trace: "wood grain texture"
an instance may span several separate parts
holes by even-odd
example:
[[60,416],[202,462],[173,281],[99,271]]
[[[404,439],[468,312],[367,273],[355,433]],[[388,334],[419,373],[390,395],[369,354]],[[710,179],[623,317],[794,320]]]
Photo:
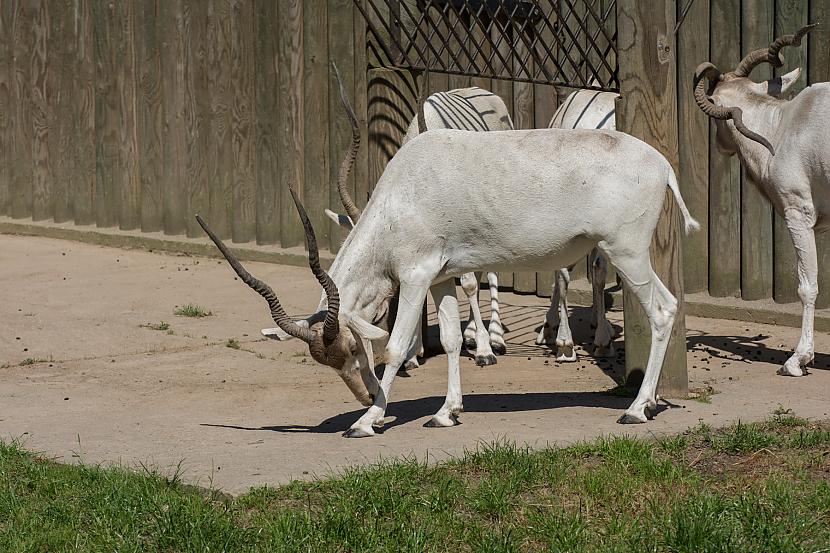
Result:
[[[786,303],[799,301],[797,290],[798,286],[796,272],[796,258],[794,246],[783,218],[775,213],[773,226],[774,244],[774,285],[773,296],[776,302]],[[775,36],[793,33],[807,23],[808,13],[808,6],[805,0],[775,0]],[[786,73],[796,67],[807,68],[807,49],[808,41],[803,41],[800,48],[788,47],[784,53],[786,61],[785,66],[775,71],[776,76]],[[804,88],[806,79],[802,78],[792,86],[792,93],[796,93]]]
[[47,54],[49,61],[47,80],[47,89],[49,93],[49,133],[48,140],[49,162],[49,173],[51,184],[51,195],[47,200],[50,205],[51,215],[55,222],[64,222],[72,219],[72,197],[71,193],[74,158],[72,151],[76,132],[72,125],[72,107],[71,98],[75,68],[75,56],[74,17],[71,0],[60,0],[49,3],[49,33],[47,45]]
[[257,189],[256,212],[256,240],[258,244],[276,244],[279,240],[279,202],[280,196],[278,188],[279,171],[278,167],[277,136],[280,131],[276,126],[279,91],[278,80],[278,40],[277,29],[278,15],[276,3],[269,0],[257,0],[255,4],[256,40],[255,68],[256,158],[256,179]]
[[54,123],[51,104],[55,91],[52,87],[54,80],[51,75],[57,68],[49,58],[49,6],[47,0],[31,1],[33,47],[29,55],[31,82],[30,94],[33,131],[32,140],[32,216],[34,220],[43,220],[52,217],[52,179],[50,163],[50,128]]
[[[773,297],[773,211],[771,205],[743,171],[741,185],[741,298],[748,300],[753,300]],[[742,15],[742,39],[741,56],[745,55],[753,50],[770,44],[773,39],[773,26],[774,0],[744,0],[741,5]],[[752,78],[757,81],[768,79],[773,75],[769,64],[761,64],[753,73]]]
[[[739,295],[741,275],[740,260],[741,232],[740,213],[741,209],[740,188],[741,166],[736,156],[728,157],[717,152],[715,134],[715,123],[710,123],[710,131],[709,253],[709,290],[711,295],[718,297]],[[732,69],[740,60],[740,0],[723,0],[711,3],[711,61],[719,67]]]
[[95,42],[93,34],[94,23],[92,5],[92,0],[73,0],[73,28],[75,44],[75,52],[73,85],[69,91],[71,106],[71,125],[75,134],[71,135],[73,160],[72,182],[71,187],[74,222],[80,225],[87,225],[95,222],[95,203],[97,184],[97,166],[96,161],[97,141],[95,129],[96,115],[96,85]]
[[31,96],[31,73],[30,56],[34,46],[34,36],[32,32],[32,23],[33,15],[30,8],[30,3],[24,0],[10,0],[11,20],[11,51],[12,49],[9,124],[10,136],[11,140],[8,159],[10,190],[10,201],[9,212],[12,217],[19,218],[31,216],[32,188],[32,153],[33,131]]
[[[354,19],[354,9],[352,0],[328,0],[328,44],[329,60],[336,64],[349,96],[350,101],[354,106],[355,90],[355,67],[354,58],[355,48]],[[329,167],[327,208],[342,214],[343,210],[337,189],[339,166],[350,145],[352,134],[351,127],[340,101],[338,86],[332,72],[328,72],[329,85],[328,119],[329,127]],[[336,252],[347,234],[339,225],[326,219],[325,223],[328,227],[330,251]],[[353,168],[348,180],[348,186],[354,198],[355,192],[355,172]]]
[[[175,12],[171,13],[169,6],[177,7],[177,1],[165,2],[157,0],[136,3],[136,65],[138,89],[138,112],[141,196],[140,217],[141,230],[145,232],[161,231],[164,227],[164,196],[176,181],[167,179],[163,158],[164,144],[167,137],[164,127],[164,109],[162,89],[165,85],[165,76],[162,71],[161,49],[163,41],[168,38],[161,31],[163,17],[175,16]],[[160,3],[169,7],[160,11]],[[173,82],[167,82],[165,86],[174,86]]]
[[278,0],[279,19],[278,34],[280,38],[278,62],[279,68],[279,93],[278,128],[280,132],[278,144],[278,163],[280,170],[280,242],[283,247],[297,246],[304,240],[301,224],[287,187],[292,186],[299,190],[304,182],[304,129],[303,42],[303,11],[304,3],[297,0]]
[[208,42],[213,40],[213,36],[208,34],[209,28],[208,6],[204,0],[185,0],[183,7],[189,23],[189,27],[185,65],[185,92],[183,108],[183,122],[186,127],[185,141],[186,149],[186,183],[182,183],[185,189],[186,201],[186,209],[185,218],[187,235],[191,237],[203,236],[204,232],[196,221],[194,215],[198,213],[205,213],[209,211],[210,196],[208,184],[208,160],[206,154],[210,152],[211,132],[211,99],[208,72]]
[[696,66],[709,59],[709,28],[710,0],[696,0],[683,23],[678,34],[678,108],[679,112],[678,127],[680,152],[678,178],[682,195],[691,213],[701,223],[701,230],[684,237],[683,245],[685,286],[687,292],[700,292],[708,289],[709,163],[709,121],[693,101],[693,77]]
[[233,205],[232,234],[234,242],[247,242],[255,239],[256,231],[256,143],[254,119],[254,54],[255,50],[254,29],[254,0],[247,0],[243,2],[235,1],[231,2],[230,38],[231,50],[230,91],[229,106],[231,118],[231,136],[233,167],[232,187],[233,191]]
[[3,1],[0,5],[0,215],[7,215],[9,210],[10,190],[9,164],[11,160],[10,150],[12,141],[10,122],[11,99],[12,69],[12,11],[13,3]]
[[[809,83],[830,82],[830,2],[812,1],[810,5],[810,11],[809,18],[810,22],[822,21],[822,25],[810,33],[809,38],[808,75]],[[817,236],[817,244],[819,275],[818,279],[819,289],[819,296],[817,302],[817,308],[823,308],[830,307],[830,233],[825,232],[824,234]]]
[[[617,103],[617,128],[645,141],[661,151],[676,169],[679,162],[677,125],[676,56],[676,43],[668,33],[675,27],[675,3],[665,0],[650,2],[648,6],[635,0],[619,0],[617,6],[619,37],[619,74],[622,85],[621,98]],[[686,336],[679,210],[667,189],[662,215],[652,242],[652,262],[655,272],[678,300],[678,309],[663,367],[659,388],[661,395],[679,397],[688,393],[688,380],[686,364]],[[630,378],[645,367],[651,341],[649,325],[642,308],[629,292],[625,294],[625,325],[626,374]],[[658,53],[658,38],[662,38],[669,50]]]
[[368,104],[369,130],[368,136],[369,162],[369,181],[374,184],[378,182],[388,162],[399,149],[402,139],[414,114],[417,101],[416,83],[413,76],[407,71],[387,69],[370,69],[369,74]]
[[304,39],[303,54],[305,135],[303,201],[320,244],[324,245],[329,243],[329,220],[324,214],[324,209],[329,207],[330,187],[329,158],[329,102],[330,68],[328,61],[328,49],[327,0],[305,0],[304,5]]
[[[368,47],[367,26],[356,5],[353,9],[354,41],[354,107],[361,135],[361,144],[354,167],[354,200],[357,206],[361,208],[365,206],[370,188],[369,176],[368,133]],[[365,6],[365,0],[359,0]]]
[[95,204],[96,224],[101,227],[119,226],[125,230],[138,227],[139,184],[138,180],[136,115],[133,53],[134,23],[131,3],[118,3],[104,4],[92,2],[95,40],[96,94],[95,108],[96,164],[96,191]]

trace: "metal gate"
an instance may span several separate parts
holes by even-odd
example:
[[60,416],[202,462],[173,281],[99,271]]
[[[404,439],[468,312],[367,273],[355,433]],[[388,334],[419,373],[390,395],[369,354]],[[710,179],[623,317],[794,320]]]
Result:
[[384,65],[395,68],[533,83],[594,89],[618,92],[616,22],[616,1],[610,0],[355,0],[355,4],[365,18]]

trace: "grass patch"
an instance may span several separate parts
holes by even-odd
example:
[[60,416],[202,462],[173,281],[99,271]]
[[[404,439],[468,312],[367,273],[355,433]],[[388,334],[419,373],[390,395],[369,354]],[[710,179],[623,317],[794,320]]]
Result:
[[171,326],[167,323],[162,321],[158,323],[147,323],[139,326],[142,328],[147,328],[152,330],[161,331],[169,331]]
[[[456,460],[429,466],[415,460],[398,460],[343,472],[335,477],[276,488],[262,487],[236,498],[183,485],[177,477],[167,479],[151,472],[58,464],[24,451],[18,444],[0,445],[0,551],[33,551],[427,551],[679,551],[818,551],[830,546],[830,483],[825,452],[830,442],[830,425],[809,423],[799,428],[770,423],[741,424],[716,432],[703,425],[681,435],[654,441],[625,438],[605,438],[563,449],[530,450],[508,442],[483,445]],[[757,455],[759,445],[771,454]]]
[[225,346],[229,348],[239,350],[241,346],[239,341],[234,338],[230,338],[225,342]]
[[192,304],[188,304],[175,309],[174,314],[177,316],[197,318],[212,316],[213,312],[206,309],[200,306]]
[[711,385],[695,388],[689,390],[689,395],[685,399],[691,400],[706,404],[711,404],[711,400],[712,396],[718,393]]

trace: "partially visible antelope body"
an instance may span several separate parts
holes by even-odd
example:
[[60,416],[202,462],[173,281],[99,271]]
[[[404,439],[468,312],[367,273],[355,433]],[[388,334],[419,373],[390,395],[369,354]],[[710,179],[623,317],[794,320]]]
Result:
[[[371,436],[382,426],[395,376],[410,352],[426,296],[430,290],[437,306],[442,346],[448,355],[448,390],[446,400],[427,425],[441,427],[457,425],[462,406],[459,358],[462,341],[454,277],[479,270],[548,270],[571,265],[598,245],[643,306],[652,330],[651,351],[640,392],[618,422],[645,422],[656,405],[656,388],[678,302],[653,271],[648,250],[662,209],[666,186],[670,188],[685,219],[686,231],[697,228],[681,198],[672,166],[658,151],[635,137],[612,131],[542,129],[478,133],[453,130],[435,130],[419,135],[398,152],[388,164],[360,218],[336,256],[328,274],[320,268],[313,229],[298,198],[294,197],[308,236],[310,266],[325,291],[316,314],[301,322],[289,321],[273,292],[248,274],[214,235],[210,235],[242,279],[267,299],[275,322],[286,334],[306,340],[314,360],[334,368],[359,401],[372,406],[344,434],[349,437]],[[385,314],[396,292],[400,300],[385,351],[385,368],[380,383],[373,373],[373,342],[388,334],[374,324]]]
[[815,84],[803,90],[790,101],[780,97],[800,76],[800,68],[767,82],[757,83],[749,79],[750,72],[761,63],[769,63],[775,67],[782,67],[784,62],[780,52],[785,46],[799,46],[803,37],[816,25],[807,25],[795,34],[778,38],[769,47],[750,52],[733,71],[724,74],[708,61],[696,69],[694,94],[697,105],[716,122],[718,149],[725,154],[738,156],[748,178],[771,202],[776,212],[784,218],[797,253],[798,294],[803,305],[801,336],[794,353],[779,370],[780,375],[801,376],[814,357],[813,327],[815,304],[818,293],[818,267],[815,234],[830,229],[830,83]]

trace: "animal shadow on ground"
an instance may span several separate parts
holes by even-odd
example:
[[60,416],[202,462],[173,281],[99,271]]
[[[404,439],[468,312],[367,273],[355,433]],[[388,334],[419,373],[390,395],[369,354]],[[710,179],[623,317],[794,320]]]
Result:
[[[469,413],[487,413],[524,412],[569,407],[590,407],[621,411],[629,406],[631,399],[609,395],[599,392],[551,392],[549,393],[493,394],[472,394],[464,396],[464,412]],[[365,409],[358,409],[330,417],[315,426],[301,425],[277,425],[257,427],[204,423],[199,426],[259,431],[270,431],[286,433],[302,432],[326,434],[343,432],[364,413]],[[420,418],[433,415],[442,405],[445,399],[442,395],[394,402],[388,406],[387,417],[395,418],[385,424],[384,430],[412,422]]]
[[[763,342],[771,339],[770,335],[760,334],[752,336],[735,336],[713,335],[705,333],[690,334],[687,338],[687,345],[688,351],[708,355],[714,358],[726,361],[736,361],[744,363],[751,363],[755,361],[781,365],[791,356],[793,350],[785,346],[786,349],[772,348]],[[808,365],[808,373],[810,369],[824,370],[830,370],[830,355],[816,352],[814,357],[814,361]]]

